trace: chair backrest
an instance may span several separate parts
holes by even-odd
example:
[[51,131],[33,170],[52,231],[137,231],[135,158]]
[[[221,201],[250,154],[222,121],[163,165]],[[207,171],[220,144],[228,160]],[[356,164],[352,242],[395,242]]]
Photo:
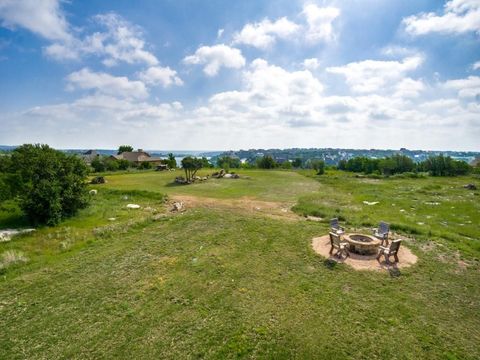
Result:
[[334,233],[330,232],[329,231],[330,241],[331,245],[335,247],[336,246],[340,246],[340,241],[341,243],[340,237],[341,236]]
[[338,229],[340,228],[338,220],[338,218],[334,218],[330,220],[330,227],[333,229]]
[[385,222],[381,221],[379,224],[378,232],[381,234],[388,234],[389,230],[389,224]]
[[392,242],[389,248],[389,253],[392,254],[397,253],[399,251],[400,245],[402,240],[400,239],[392,241]]

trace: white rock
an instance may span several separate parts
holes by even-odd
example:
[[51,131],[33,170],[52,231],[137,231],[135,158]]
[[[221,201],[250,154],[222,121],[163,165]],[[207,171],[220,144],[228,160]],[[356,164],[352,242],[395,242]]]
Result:
[[364,204],[369,205],[375,205],[379,203],[380,202],[375,202],[363,201]]
[[93,195],[97,195],[98,191],[95,189],[91,189],[89,192],[89,194],[93,196]]
[[130,209],[139,209],[141,206],[137,204],[127,204],[127,206],[126,207]]
[[27,233],[35,231],[36,230],[31,228],[29,229],[8,229],[0,230],[0,242],[6,242],[11,240],[11,238],[15,236],[15,235]]

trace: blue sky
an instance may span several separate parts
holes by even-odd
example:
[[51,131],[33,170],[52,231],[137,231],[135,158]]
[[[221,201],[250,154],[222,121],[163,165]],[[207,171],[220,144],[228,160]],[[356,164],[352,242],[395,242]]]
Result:
[[123,143],[150,149],[201,149],[206,150],[285,147],[394,148],[461,150],[480,150],[480,0],[429,1],[425,0],[252,1],[158,1],[0,0],[0,144],[10,145],[31,142],[47,143],[59,148],[114,148]]

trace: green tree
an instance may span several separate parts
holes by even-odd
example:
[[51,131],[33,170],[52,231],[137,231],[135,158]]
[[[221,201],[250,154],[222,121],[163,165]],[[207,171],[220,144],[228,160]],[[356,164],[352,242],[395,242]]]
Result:
[[217,163],[218,167],[222,168],[228,171],[231,168],[240,168],[241,166],[241,162],[239,158],[233,157],[226,155],[225,156],[219,157],[217,161]]
[[312,160],[311,163],[312,168],[316,171],[317,175],[323,175],[325,171],[325,162],[322,160]]
[[173,153],[169,153],[168,156],[168,158],[166,164],[167,164],[169,168],[173,169],[177,167],[177,163],[175,157]]
[[103,172],[107,169],[106,168],[104,161],[98,157],[94,157],[96,158],[91,162],[91,167],[93,168],[94,172]]
[[266,155],[259,159],[257,159],[257,164],[258,168],[265,169],[272,169],[276,167],[277,165],[276,161],[274,160],[272,156],[268,155]]
[[123,159],[117,160],[119,170],[127,170],[130,166],[131,168],[131,164],[128,160]]
[[82,159],[72,155],[67,155],[51,148],[47,145],[33,145],[27,144],[19,147],[12,152],[10,172],[16,175],[18,183],[17,195],[20,199],[20,206],[30,221],[35,224],[55,225],[64,218],[74,215],[77,211],[87,205],[88,197],[87,186],[85,182],[88,170]]
[[197,158],[189,156],[182,159],[182,168],[184,169],[185,173],[186,180],[189,182],[192,181],[198,170],[202,168],[203,163],[202,159]]
[[292,162],[292,166],[295,168],[301,168],[302,166],[302,160],[301,158],[297,158]]
[[118,149],[117,154],[120,154],[124,152],[132,152],[134,150],[132,146],[128,145],[120,145]]

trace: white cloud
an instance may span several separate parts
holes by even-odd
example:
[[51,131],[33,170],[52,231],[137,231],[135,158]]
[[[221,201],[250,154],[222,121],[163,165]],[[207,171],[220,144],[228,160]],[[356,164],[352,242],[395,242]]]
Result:
[[100,72],[94,72],[87,68],[84,68],[79,71],[73,72],[66,77],[68,84],[67,89],[70,90],[76,89],[95,90],[100,94],[130,98],[144,98],[148,96],[148,92],[143,82],[139,81],[132,81],[125,77],[116,77],[106,73]]
[[307,24],[307,30],[305,35],[308,42],[315,43],[321,41],[327,42],[335,39],[336,36],[333,29],[333,23],[340,14],[340,9],[333,7],[319,7],[314,4],[309,4],[304,6],[302,14],[305,16]]
[[217,33],[217,38],[221,38],[224,32],[224,29],[222,28],[218,30]]
[[146,46],[141,29],[133,25],[118,15],[113,13],[98,15],[93,17],[95,23],[102,27],[105,30],[88,35],[83,39],[75,39],[65,42],[57,42],[45,48],[45,54],[57,60],[64,60],[77,59],[84,55],[95,55],[101,57],[104,65],[109,66],[114,66],[121,62],[132,64],[145,64],[151,66],[157,65],[159,61],[152,53],[145,49]]
[[472,69],[475,70],[476,70],[480,69],[480,61],[475,62],[472,66]]
[[14,28],[18,26],[24,28],[41,36],[46,39],[50,40],[69,41],[72,37],[70,34],[69,26],[64,14],[61,10],[59,4],[60,0],[2,0],[0,3],[0,17],[2,26],[10,28]]
[[218,93],[210,98],[208,110],[202,109],[204,114],[208,113],[217,118],[231,118],[232,113],[237,119],[255,119],[255,121],[274,122],[308,118],[312,117],[313,106],[322,94],[324,86],[307,70],[290,72],[280,67],[268,64],[264,59],[257,59],[252,62],[247,70],[243,72],[243,89],[239,91],[233,91]]
[[241,31],[234,34],[233,44],[243,44],[248,45],[262,49],[265,49],[271,46],[276,42],[277,38],[284,39],[290,38],[300,30],[300,26],[290,21],[285,16],[273,22],[268,19],[265,19],[258,23],[246,24]]
[[416,69],[422,64],[423,60],[421,56],[406,57],[403,61],[389,61],[367,60],[357,62],[353,62],[343,66],[333,67],[326,68],[328,72],[345,76],[347,84],[356,92],[375,92],[397,81],[402,80],[405,74]]
[[304,68],[311,70],[317,70],[320,65],[320,64],[317,58],[308,58],[303,61],[303,64]]
[[221,67],[232,68],[236,69],[244,67],[246,62],[239,49],[233,48],[223,44],[210,46],[202,46],[196,50],[195,54],[185,57],[183,61],[186,64],[200,64],[205,65],[203,70],[207,76],[214,76],[217,74]]
[[177,72],[169,67],[163,67],[158,66],[154,67],[151,67],[144,71],[139,74],[140,79],[147,84],[154,85],[160,85],[166,88],[172,85],[176,85],[178,86],[183,85],[183,81],[177,76]]
[[421,92],[423,92],[426,88],[425,84],[420,80],[416,80],[409,78],[404,78],[398,83],[393,87],[395,91],[393,96],[400,98],[415,98],[419,96]]
[[476,0],[451,0],[444,5],[443,14],[439,15],[433,12],[420,14],[407,17],[403,21],[406,32],[412,35],[423,35],[431,33],[459,34],[469,32],[480,32],[480,1]]
[[469,76],[468,78],[451,80],[446,81],[443,85],[446,89],[452,89],[457,91],[459,97],[464,98],[480,98],[480,77],[476,76]]

